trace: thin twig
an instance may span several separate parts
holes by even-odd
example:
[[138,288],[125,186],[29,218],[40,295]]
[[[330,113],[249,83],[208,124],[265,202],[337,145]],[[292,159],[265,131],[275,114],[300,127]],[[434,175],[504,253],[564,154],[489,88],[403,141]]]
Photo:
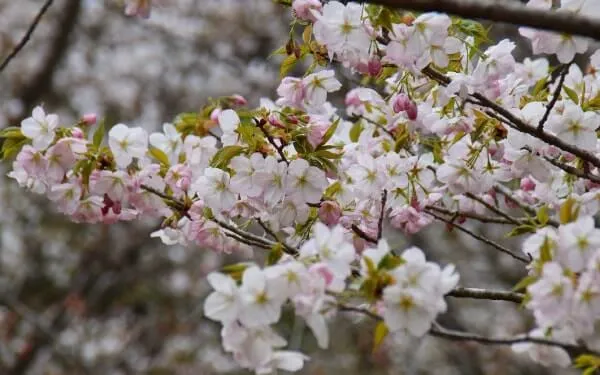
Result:
[[387,201],[387,190],[384,189],[382,194],[381,201],[381,207],[380,214],[378,222],[378,227],[377,240],[381,240],[383,233],[383,222],[385,214],[385,208]]
[[553,165],[570,174],[580,178],[589,180],[596,183],[600,183],[600,176],[594,175],[588,172],[574,167],[561,162],[557,159],[548,157],[544,157],[544,159]]
[[[497,117],[498,120],[518,130],[523,133],[531,135],[551,145],[555,146],[561,150],[570,153],[591,164],[600,169],[600,158],[591,152],[580,148],[571,144],[552,134],[546,132],[528,124],[523,121],[508,110],[497,104],[480,93],[474,93],[470,96],[479,101],[480,105],[488,108],[496,112],[501,117]],[[451,81],[451,79],[430,67],[427,67],[421,71],[424,74],[435,80],[446,87]]]
[[[529,343],[562,348],[574,352],[582,352],[597,355],[600,354],[591,350],[584,346],[567,343],[550,339],[536,337],[532,337],[526,334],[512,337],[491,337],[465,332],[447,329],[436,322],[434,322],[428,333],[432,336],[458,341],[471,341],[483,344],[496,345],[510,345],[520,343]],[[339,311],[356,312],[369,317],[377,321],[383,321],[382,317],[376,313],[361,307],[342,304],[338,304]]]
[[375,244],[379,243],[378,242],[377,240],[371,237],[359,228],[356,224],[352,224],[351,229],[361,238],[368,242]]
[[600,20],[586,16],[586,14],[563,11],[548,10],[524,6],[518,2],[483,0],[369,0],[370,3],[383,5],[395,8],[424,12],[440,12],[471,19],[483,19],[496,22],[511,24],[518,26],[554,31],[563,34],[586,36],[595,39],[600,39]]
[[500,251],[509,255],[513,258],[517,260],[526,264],[529,264],[529,259],[517,254],[503,246],[489,239],[479,235],[464,227],[455,223],[451,220],[449,220],[443,217],[438,215],[430,210],[425,209],[425,212],[438,220],[442,221],[467,234],[472,237],[493,247]]
[[47,0],[41,8],[30,25],[28,29],[23,37],[20,41],[13,49],[0,65],[0,72],[2,72],[7,66],[25,46],[29,41],[35,30],[39,24],[42,18],[52,4],[54,0]]
[[560,67],[561,71],[560,72],[560,78],[552,98],[551,101],[547,104],[545,113],[544,114],[538,125],[538,131],[543,131],[544,125],[548,119],[551,112],[557,102],[562,90],[563,85],[567,74],[568,73],[570,64],[565,64]]
[[258,120],[255,120],[256,124],[258,128],[262,131],[265,136],[270,144],[275,148],[281,158],[281,162],[282,161],[289,165],[290,163],[287,159],[283,150],[283,146],[278,146],[271,134],[265,129],[264,125],[265,124]]
[[363,116],[359,116],[359,119],[365,120],[367,122],[373,125],[379,129],[380,130],[384,132],[388,135],[393,139],[395,139],[395,137],[394,133],[393,133],[384,126],[368,118]]
[[248,245],[258,247],[267,250],[271,248],[271,247],[262,243],[247,239],[237,235],[234,233],[228,231],[224,231],[224,232],[226,236],[234,239],[239,242],[244,243]]
[[[447,210],[447,209],[431,205],[425,207],[425,208],[453,217],[463,217],[476,220],[483,223],[503,224],[510,225],[514,225],[514,222],[501,218],[495,217],[482,215],[470,212],[456,211]],[[524,222],[524,219],[515,219],[521,221],[519,222]]]
[[519,304],[523,302],[524,296],[523,294],[514,292],[506,291],[501,291],[489,290],[477,288],[456,288],[446,295],[446,296],[458,298],[462,298],[481,299],[490,300],[505,301],[514,302]]
[[476,201],[481,204],[488,209],[509,221],[516,225],[520,225],[523,223],[518,220],[512,217],[506,213],[494,206],[490,204],[481,198],[471,193],[467,193],[464,195],[471,199]]
[[298,252],[296,248],[295,250],[292,246],[289,245],[279,236],[265,223],[260,219],[257,219],[258,224],[263,228],[263,230],[278,242],[286,249],[288,254],[293,254]]

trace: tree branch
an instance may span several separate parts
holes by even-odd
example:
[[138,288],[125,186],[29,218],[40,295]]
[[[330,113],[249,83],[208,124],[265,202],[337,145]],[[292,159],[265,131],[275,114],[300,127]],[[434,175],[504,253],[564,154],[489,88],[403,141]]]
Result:
[[426,209],[423,211],[437,219],[450,225],[474,238],[490,246],[495,248],[500,251],[509,255],[513,258],[517,260],[526,264],[530,263],[529,259],[517,254],[501,245],[489,239],[479,235],[466,228],[463,227],[455,223],[451,220],[442,217],[438,215],[430,210]]
[[574,12],[536,9],[513,2],[503,2],[487,0],[369,0],[370,3],[383,5],[393,8],[398,8],[422,12],[436,11],[471,19],[480,19],[562,33],[584,36],[599,40],[600,36],[600,19],[595,19],[573,13]]
[[[600,169],[600,159],[590,151],[584,150],[566,142],[554,135],[546,132],[528,124],[523,121],[506,109],[492,101],[480,93],[474,93],[470,96],[477,100],[479,105],[486,107],[496,112],[501,117],[496,117],[498,120],[519,131],[533,136],[551,145],[555,146],[563,151],[568,152],[593,165]],[[448,77],[443,74],[436,71],[432,67],[427,67],[421,72],[443,85],[448,85],[451,81]]]
[[377,240],[381,240],[383,233],[383,222],[385,214],[385,208],[387,201],[387,190],[384,189],[381,198],[381,207],[380,214],[378,222],[378,227]]
[[516,303],[521,304],[524,298],[524,295],[520,293],[503,291],[498,291],[475,288],[456,288],[446,295],[449,297],[462,298],[481,299],[490,300],[507,301]]
[[[437,337],[457,341],[471,341],[488,345],[511,345],[519,343],[529,343],[555,347],[559,347],[571,352],[580,353],[584,352],[589,354],[600,355],[584,346],[567,343],[550,339],[529,336],[528,334],[511,337],[491,337],[465,332],[447,329],[433,321],[433,325],[427,334]],[[344,304],[337,304],[340,311],[354,312],[362,314],[378,321],[384,320],[380,315],[368,309]]]
[[568,73],[570,64],[565,64],[560,67],[560,77],[559,81],[552,98],[550,102],[547,104],[545,113],[544,114],[538,125],[538,131],[543,131],[544,125],[548,119],[550,114],[558,99],[562,90],[563,85],[567,74]]
[[377,244],[378,241],[376,239],[372,238],[358,227],[356,224],[352,224],[351,229],[361,238],[368,242],[375,244]]
[[[483,223],[504,224],[509,225],[514,225],[514,222],[501,218],[489,216],[480,215],[475,213],[470,212],[456,211],[447,210],[447,209],[431,205],[425,207],[425,208],[453,217],[463,217],[471,219],[476,220]],[[515,219],[522,223],[523,223],[523,219]]]
[[4,59],[0,65],[0,74],[25,46],[29,41],[35,30],[39,24],[41,20],[44,15],[48,10],[52,4],[54,0],[47,0],[41,8],[30,25],[28,29],[25,34],[17,45],[13,49],[9,55]]

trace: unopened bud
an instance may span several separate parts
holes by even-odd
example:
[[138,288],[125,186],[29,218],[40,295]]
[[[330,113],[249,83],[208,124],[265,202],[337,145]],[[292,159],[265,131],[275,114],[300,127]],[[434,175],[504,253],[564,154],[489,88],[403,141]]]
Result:
[[338,203],[334,201],[325,201],[321,203],[319,208],[318,213],[320,219],[325,225],[332,226],[338,223],[342,215],[342,211]]
[[84,114],[82,118],[81,117],[81,122],[86,125],[92,125],[96,124],[97,120],[97,115],[94,113],[87,113],[89,114]]
[[218,123],[218,119],[220,114],[221,114],[222,110],[221,108],[216,108],[211,112],[210,117],[210,119],[215,122]]
[[410,102],[410,98],[405,94],[403,93],[399,93],[395,98],[393,102],[393,109],[395,113],[399,113],[407,110],[408,106]]
[[382,65],[381,61],[378,56],[375,56],[369,60],[368,65],[368,72],[371,76],[376,77],[380,74],[382,69]]

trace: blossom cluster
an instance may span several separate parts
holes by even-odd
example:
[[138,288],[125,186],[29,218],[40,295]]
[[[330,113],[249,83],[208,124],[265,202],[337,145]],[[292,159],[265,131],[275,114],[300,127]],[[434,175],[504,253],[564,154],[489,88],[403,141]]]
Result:
[[297,259],[290,256],[281,258],[277,263],[261,269],[256,264],[246,265],[238,283],[232,276],[216,272],[209,275],[208,279],[214,291],[205,301],[204,308],[206,316],[223,324],[222,333],[224,351],[230,352],[242,367],[251,369],[258,373],[268,373],[278,369],[298,371],[307,357],[299,352],[280,350],[287,342],[269,326],[280,320],[283,305],[288,302],[293,306],[296,315],[304,319],[316,338],[320,348],[328,348],[330,337],[326,322],[338,308],[336,295],[343,292],[353,264],[361,264],[360,278],[353,281],[358,286],[389,279],[382,286],[382,303],[375,308],[383,317],[391,332],[399,332],[419,338],[427,333],[437,315],[446,311],[444,296],[457,285],[458,279],[453,266],[448,266],[442,270],[437,264],[425,261],[423,252],[415,247],[405,250],[400,257],[393,256],[385,239],[381,240],[377,247],[365,250],[359,260],[351,243],[340,226],[329,228],[320,222],[314,226],[315,235],[301,247]]
[[[405,14],[370,5],[298,0],[291,2],[296,24],[305,27],[301,43],[292,39],[280,52],[286,55],[282,73],[299,60],[311,57],[313,61],[304,77],[284,76],[274,99],[262,98],[257,108],[249,109],[241,96],[219,98],[196,113],[184,113],[163,126],[163,131],[148,135],[144,129],[118,124],[108,130],[108,145],[104,145],[104,124],[90,135],[95,116],[84,116],[75,127],[59,127],[59,118],[38,107],[19,127],[4,130],[3,156],[17,155],[10,175],[20,186],[46,196],[75,221],[108,223],[148,216],[164,219],[161,229],[151,234],[167,244],[195,245],[226,253],[259,248],[268,252],[266,265],[244,264],[208,276],[215,291],[205,302],[205,315],[223,324],[223,346],[241,366],[262,373],[299,370],[307,358],[301,353],[283,350],[287,342],[271,327],[281,319],[282,308],[290,305],[307,323],[323,348],[329,341],[325,321],[330,314],[345,307],[342,301],[359,296],[366,312],[381,316],[387,330],[419,337],[429,332],[438,314],[446,311],[445,297],[459,281],[454,269],[427,262],[422,251],[413,247],[396,256],[383,238],[384,220],[407,235],[417,233],[442,215],[450,227],[470,219],[516,226],[511,234],[535,233],[523,244],[531,262],[497,245],[500,249],[529,264],[526,306],[533,311],[538,326],[529,336],[560,339],[566,345],[582,339],[593,348],[595,328],[600,317],[598,284],[600,232],[593,219],[600,209],[600,160],[596,127],[600,113],[600,52],[594,53],[585,72],[571,62],[576,53],[586,52],[588,41],[527,30],[521,32],[533,41],[535,53],[555,54],[562,63],[552,74],[547,58],[517,62],[512,54],[516,43],[506,39],[484,48],[488,41],[482,25],[437,13]],[[345,112],[335,106],[329,96],[345,87],[329,66],[339,62],[368,83],[345,91]],[[563,349],[529,344],[515,346],[515,350],[529,350],[536,361],[570,363]],[[562,11],[597,11],[587,1],[561,1]],[[550,7],[547,1],[533,1],[528,5]],[[526,217],[513,217],[511,208]]]
[[[600,319],[600,229],[595,228],[594,218],[590,216],[583,216],[574,221],[556,228],[545,227],[526,239],[522,249],[534,259],[529,273],[536,278],[527,288],[530,298],[526,306],[532,310],[538,327],[534,333],[551,332],[546,336],[557,337],[566,342],[574,343],[580,339],[586,341],[591,348],[597,346],[597,323]],[[568,354],[560,348],[538,348],[531,349],[530,356],[547,365],[556,364],[565,367],[571,362]],[[527,349],[527,346],[519,345],[516,350]]]

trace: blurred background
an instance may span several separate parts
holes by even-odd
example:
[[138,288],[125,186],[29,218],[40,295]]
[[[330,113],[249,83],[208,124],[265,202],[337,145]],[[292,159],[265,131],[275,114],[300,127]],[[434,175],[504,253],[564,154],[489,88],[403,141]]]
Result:
[[[204,249],[167,246],[148,236],[160,223],[139,221],[109,226],[74,224],[53,210],[46,200],[22,190],[5,176],[11,166],[0,165],[0,374],[117,374],[244,374],[220,347],[219,325],[202,317],[202,302],[209,290],[205,274],[235,260]],[[237,94],[247,97],[251,106],[257,104],[260,97],[272,97],[278,84],[278,60],[267,56],[286,42],[291,12],[267,0],[162,0],[149,20],[126,18],[117,0],[55,0],[28,44],[0,76],[0,128],[18,124],[38,103],[60,116],[62,125],[74,122],[84,113],[95,112],[110,123],[121,122],[155,131],[180,112],[198,110],[210,97]],[[475,343],[449,342],[429,337],[407,343],[390,337],[377,351],[372,351],[373,323],[348,314],[340,314],[330,322],[332,342],[329,350],[318,350],[313,336],[289,311],[277,328],[288,338],[292,349],[300,349],[312,357],[301,374],[568,374],[572,372],[535,366],[527,357],[513,354],[509,347],[485,347]],[[521,264],[438,223],[419,235],[407,237],[387,227],[386,232],[396,249],[418,244],[433,261],[456,264],[463,286],[508,289],[525,274]],[[534,322],[513,303],[463,300],[449,300],[450,310],[440,320],[446,327],[502,337],[527,331]],[[21,38],[43,4],[42,0],[0,0],[0,59],[7,55]],[[467,224],[517,250],[519,241],[508,241],[504,236],[506,228]],[[515,28],[498,27],[493,35],[499,38],[516,36]],[[526,45],[518,54],[528,54]]]

